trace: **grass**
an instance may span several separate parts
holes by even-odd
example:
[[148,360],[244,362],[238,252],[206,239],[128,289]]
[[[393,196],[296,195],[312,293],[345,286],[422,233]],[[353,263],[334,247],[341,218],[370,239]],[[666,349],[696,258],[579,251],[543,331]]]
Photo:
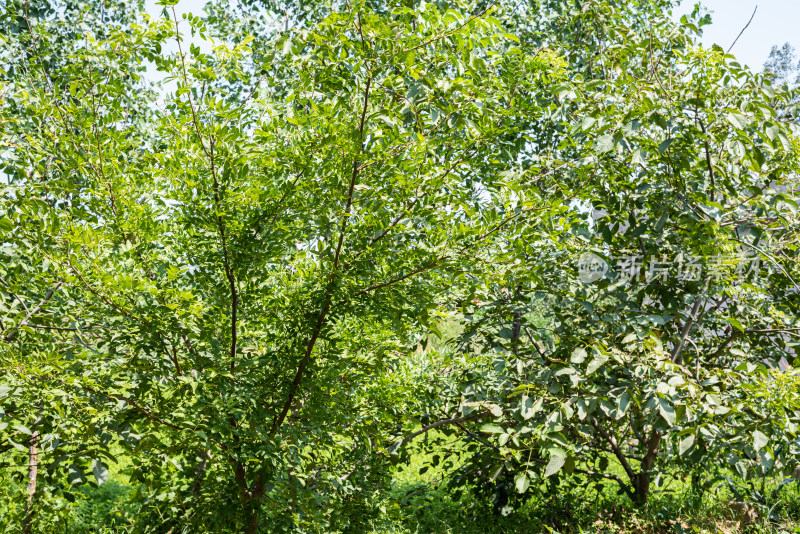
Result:
[[[634,509],[626,498],[618,496],[609,488],[599,493],[591,489],[576,486],[562,493],[550,494],[537,491],[507,518],[497,514],[489,507],[482,506],[467,498],[455,500],[443,489],[408,485],[397,485],[392,511],[382,522],[372,525],[373,534],[472,533],[542,533],[565,534],[592,533],[640,533],[644,534],[691,533],[705,534],[762,533],[800,533],[800,524],[787,519],[780,525],[763,520],[747,525],[740,523],[727,505],[730,496],[723,492],[709,495],[700,502],[691,494],[655,494],[645,509]],[[800,495],[795,488],[789,502],[785,503],[796,517]]]

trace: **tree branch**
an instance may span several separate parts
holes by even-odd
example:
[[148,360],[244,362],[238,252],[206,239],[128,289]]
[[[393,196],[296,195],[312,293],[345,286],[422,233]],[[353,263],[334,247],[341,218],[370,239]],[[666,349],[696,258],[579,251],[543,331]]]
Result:
[[394,445],[392,449],[397,450],[416,437],[429,431],[436,428],[450,424],[458,424],[478,420],[491,415],[491,412],[484,412],[468,416],[458,417],[441,420],[423,427],[423,428],[403,438]]
[[389,286],[404,280],[414,275],[429,269],[435,266],[439,263],[447,258],[447,256],[442,256],[405,274],[381,283],[370,286],[355,293],[352,298],[355,298],[369,292]]
[[576,468],[574,471],[576,473],[583,474],[589,476],[597,477],[615,481],[626,494],[632,499],[634,494],[629,485],[623,480],[616,475],[604,473],[600,473]]
[[214,141],[213,138],[209,141],[209,154],[214,190],[215,210],[217,213],[217,228],[220,236],[223,256],[223,264],[231,296],[231,322],[230,371],[233,373],[235,369],[235,360],[237,349],[237,327],[238,295],[235,278],[231,264],[227,244],[227,239],[224,222],[222,218],[220,187],[216,172],[214,148]]
[[715,189],[716,189],[714,172],[710,154],[710,147],[707,138],[707,134],[705,126],[702,120],[698,117],[697,119],[702,131],[704,135],[704,139],[703,139],[705,151],[705,156],[706,162],[710,177],[711,183],[710,197],[712,202],[715,202]]
[[473,21],[481,17],[489,11],[493,7],[494,7],[498,0],[495,0],[481,12],[472,16],[463,24],[452,30],[444,32],[437,36],[432,37],[418,45],[402,51],[403,54],[416,50],[425,46],[436,40],[443,39],[463,29]]
[[614,454],[622,466],[630,480],[636,480],[636,475],[628,462],[627,458],[620,448],[614,435],[609,433],[599,424],[595,418],[591,418],[590,422],[597,431],[611,446]]
[[19,329],[27,325],[31,318],[51,299],[53,295],[63,284],[63,280],[59,280],[48,292],[42,301],[30,311],[22,321],[4,337],[4,341],[7,342],[11,341],[16,335]]
[[82,385],[81,388],[86,391],[103,397],[109,400],[117,402],[121,401],[124,402],[153,421],[173,429],[181,431],[186,431],[190,429],[173,424],[163,420],[152,412],[144,408],[128,397],[117,397],[95,389],[88,386]]
[[[688,336],[692,327],[697,319],[698,312],[701,304],[703,301],[699,295],[697,294],[695,302],[690,312],[690,314],[687,318],[682,330],[680,340],[673,348],[670,359],[674,363],[680,363],[680,354],[684,347]],[[708,287],[709,280],[706,280],[706,287]]]
[[274,435],[283,423],[291,407],[306,369],[311,360],[312,353],[324,325],[326,318],[331,306],[331,299],[333,292],[343,244],[352,205],[354,191],[358,174],[360,156],[363,149],[365,117],[368,107],[370,90],[372,78],[368,77],[366,84],[359,124],[359,134],[360,138],[359,153],[354,157],[345,210],[341,222],[338,241],[331,270],[330,276],[324,297],[324,304],[317,318],[317,322],[311,336],[306,345],[305,353],[296,371],[290,387],[289,392],[280,412],[276,415],[270,430],[270,435]]
[[730,52],[736,43],[747,28],[748,28],[752,21],[756,13],[757,9],[758,6],[756,5],[752,14],[749,20],[737,36],[736,38],[727,50],[726,54],[730,53]]

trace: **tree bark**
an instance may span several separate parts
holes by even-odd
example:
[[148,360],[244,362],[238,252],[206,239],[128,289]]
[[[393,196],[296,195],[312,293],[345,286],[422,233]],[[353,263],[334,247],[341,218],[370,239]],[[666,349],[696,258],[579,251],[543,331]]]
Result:
[[35,499],[37,486],[38,466],[38,456],[39,432],[37,427],[41,421],[41,415],[36,420],[33,433],[30,440],[29,449],[28,480],[26,489],[27,499],[25,504],[22,530],[23,534],[31,534],[36,510],[35,505]]
[[266,488],[264,471],[256,475],[255,480],[248,488],[246,484],[242,487],[246,488],[243,495],[245,500],[244,505],[245,528],[244,534],[256,534],[259,526],[259,514],[263,498]]
[[633,500],[636,505],[641,506],[645,505],[649,497],[650,481],[649,475],[657,458],[659,446],[660,446],[661,437],[660,433],[654,429],[646,445],[646,454],[642,459],[639,472],[632,481],[634,487]]
[[245,507],[245,534],[257,534],[259,523],[259,508],[258,503],[252,501]]
[[196,498],[200,493],[202,487],[202,483],[207,467],[208,462],[210,459],[211,455],[210,451],[204,449],[199,453],[200,460],[196,467],[195,476],[193,486],[193,494]]

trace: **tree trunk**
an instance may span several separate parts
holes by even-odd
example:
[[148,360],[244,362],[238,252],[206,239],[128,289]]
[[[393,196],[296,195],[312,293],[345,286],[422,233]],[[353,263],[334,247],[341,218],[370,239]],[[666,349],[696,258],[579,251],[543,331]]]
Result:
[[633,481],[634,490],[633,499],[634,504],[638,506],[644,506],[647,502],[649,495],[650,482],[649,477],[649,473],[644,471],[637,474],[636,478]]
[[245,534],[256,534],[258,530],[259,520],[259,513],[258,508],[254,503],[245,508]]
[[195,497],[199,496],[202,486],[202,482],[207,468],[207,464],[211,456],[210,451],[204,449],[199,453],[200,460],[197,464],[193,486],[193,494]]
[[638,506],[642,506],[646,504],[649,497],[650,483],[649,474],[657,458],[661,437],[660,433],[654,429],[646,444],[646,453],[641,461],[640,471],[632,481],[634,489],[633,498],[634,503]]
[[[39,431],[34,426],[34,430],[30,440],[29,451],[28,480],[26,489],[27,499],[25,504],[22,530],[23,534],[31,534],[33,525],[33,520],[35,513],[35,499],[37,486],[38,466],[38,457]],[[36,421],[35,425],[40,424],[41,416]]]
[[259,526],[259,514],[266,487],[264,483],[264,473],[259,473],[255,478],[250,489],[245,491],[246,499],[244,505],[245,527],[245,534],[256,534]]

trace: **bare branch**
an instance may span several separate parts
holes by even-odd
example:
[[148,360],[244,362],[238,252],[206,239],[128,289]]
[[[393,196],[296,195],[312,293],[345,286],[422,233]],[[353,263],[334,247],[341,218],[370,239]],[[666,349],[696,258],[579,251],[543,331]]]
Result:
[[401,439],[393,448],[396,450],[403,446],[416,437],[429,431],[439,427],[451,424],[458,424],[478,420],[490,416],[491,412],[484,412],[468,416],[445,419],[425,426],[421,429]]
[[[692,327],[699,317],[698,316],[698,312],[702,302],[707,302],[707,299],[703,300],[700,295],[697,295],[689,316],[684,324],[679,342],[674,346],[671,355],[671,361],[678,364],[680,356]],[[706,279],[706,288],[707,288],[710,280]]]
[[730,52],[736,43],[744,32],[749,26],[753,20],[756,13],[757,9],[758,6],[756,5],[752,14],[749,20],[737,36],[736,38],[727,50],[726,54],[730,53]]
[[630,480],[636,480],[636,475],[629,463],[625,455],[622,451],[613,433],[608,432],[598,423],[596,419],[591,418],[590,423],[597,431],[611,446],[614,454],[622,466]]

